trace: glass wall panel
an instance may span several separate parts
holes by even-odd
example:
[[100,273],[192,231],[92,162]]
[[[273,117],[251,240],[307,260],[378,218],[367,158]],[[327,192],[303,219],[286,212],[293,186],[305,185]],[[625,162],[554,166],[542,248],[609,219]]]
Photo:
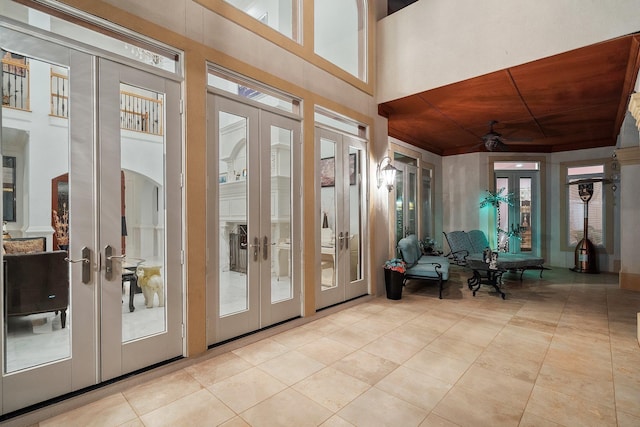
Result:
[[362,80],[366,80],[366,46],[367,8],[365,0],[323,0],[314,2],[314,52],[346,71]]
[[241,10],[257,20],[294,40],[298,41],[299,0],[224,0],[228,3]]

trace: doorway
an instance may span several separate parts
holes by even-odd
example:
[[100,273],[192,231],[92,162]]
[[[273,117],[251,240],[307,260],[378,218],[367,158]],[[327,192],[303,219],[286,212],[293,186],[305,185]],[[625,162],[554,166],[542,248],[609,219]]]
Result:
[[11,85],[3,83],[3,94],[10,93],[9,87],[29,88],[18,95],[30,100],[26,109],[2,103],[2,149],[19,155],[16,185],[16,221],[8,225],[3,256],[2,377],[2,414],[7,413],[178,357],[182,354],[182,235],[180,82],[73,49],[17,30],[0,27],[3,58],[19,58],[26,68],[3,67],[3,79],[8,70]]
[[541,217],[539,181],[539,164],[535,162],[494,162],[495,186],[497,191],[503,190],[503,194],[511,196],[512,204],[501,203],[497,211],[497,246],[499,251],[515,253],[529,253],[539,256],[541,252],[540,241]]
[[364,263],[365,197],[363,180],[366,148],[365,142],[352,136],[330,129],[316,126],[316,146],[319,150],[319,200],[322,213],[320,227],[320,276],[316,290],[316,308],[321,309],[366,294],[368,290],[364,272]]
[[248,102],[211,88],[208,97],[208,169],[207,238],[209,250],[207,260],[207,306],[210,314],[207,328],[208,344],[213,345],[301,315],[300,239],[299,230],[300,195],[298,186],[300,170],[300,121],[291,114],[261,104]]

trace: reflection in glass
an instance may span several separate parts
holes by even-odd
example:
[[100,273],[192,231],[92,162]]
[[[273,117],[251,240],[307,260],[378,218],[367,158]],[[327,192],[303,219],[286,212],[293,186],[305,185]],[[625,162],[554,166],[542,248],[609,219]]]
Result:
[[251,16],[255,19],[278,31],[284,35],[294,40],[298,38],[297,29],[298,21],[299,0],[257,0],[253,1],[239,0],[224,0]]
[[293,298],[293,293],[291,270],[292,263],[291,240],[291,208],[291,158],[293,131],[272,125],[270,129],[271,145],[271,203],[271,239],[272,243],[271,276],[271,303]]
[[321,209],[323,217],[321,225],[321,289],[326,290],[331,289],[337,286],[336,273],[336,256],[335,234],[336,228],[336,189],[335,185],[336,169],[336,164],[335,160],[336,152],[336,142],[322,138],[320,150],[321,152],[320,168],[321,198]]
[[154,92],[125,84],[120,84],[121,170],[121,195],[120,199],[122,252],[126,257],[122,265],[123,302],[122,307],[122,341],[126,342],[166,331],[166,288],[172,284],[166,284],[165,252],[165,209],[164,136],[162,131],[164,94]]
[[432,220],[433,216],[431,198],[431,169],[422,168],[422,179],[421,200],[422,204],[421,217],[421,225],[422,235],[418,237],[426,238],[427,237],[434,238],[432,227]]
[[349,177],[350,221],[349,252],[349,260],[350,264],[349,275],[351,282],[362,279],[362,218],[364,214],[362,211],[363,201],[363,186],[361,178],[362,150],[353,147],[349,147]]
[[[29,228],[35,230],[52,230],[54,225],[52,180],[69,172],[69,128],[67,119],[50,119],[49,83],[51,64],[2,51],[3,70],[13,70],[8,79],[2,79],[2,120],[3,190],[14,187],[16,203],[12,209],[14,216],[3,236],[3,270],[2,283],[4,298],[2,325],[4,344],[4,372],[9,373],[70,357],[72,323],[69,293],[69,265],[64,259],[68,254],[52,244],[52,232],[25,235],[22,230]],[[6,62],[18,58],[20,64],[28,65],[28,74],[17,65],[5,68]],[[13,157],[13,184],[4,160],[5,156]],[[45,88],[46,92],[32,99],[27,87]],[[3,194],[5,219],[7,212],[7,192]],[[22,111],[21,105],[27,105],[30,111]]]
[[220,317],[248,310],[248,283],[247,268],[248,256],[247,227],[247,178],[248,174],[247,165],[247,118],[220,111],[219,116],[219,221],[219,309]]
[[523,252],[532,252],[532,226],[531,222],[532,202],[532,178],[520,178],[520,193],[519,198],[520,224],[520,250]]

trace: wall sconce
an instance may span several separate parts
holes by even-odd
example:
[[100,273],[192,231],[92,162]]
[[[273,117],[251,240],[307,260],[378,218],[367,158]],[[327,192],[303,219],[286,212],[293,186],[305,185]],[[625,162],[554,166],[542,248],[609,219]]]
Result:
[[384,184],[387,188],[389,192],[393,189],[395,181],[397,170],[391,163],[391,157],[385,156],[380,162],[377,166],[376,172],[377,182],[377,187],[380,188]]

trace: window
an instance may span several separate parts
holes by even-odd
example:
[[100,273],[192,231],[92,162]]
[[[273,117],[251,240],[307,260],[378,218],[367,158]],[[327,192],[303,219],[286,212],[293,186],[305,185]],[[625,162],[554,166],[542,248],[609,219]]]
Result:
[[[581,199],[578,189],[579,185],[569,185],[569,192],[567,200],[568,206],[568,244],[573,247],[584,237],[585,217],[587,217],[588,229],[588,237],[595,246],[603,246],[604,221],[605,213],[604,211],[603,188],[602,182],[594,182],[587,184],[593,187],[593,193],[591,199],[586,203]],[[584,180],[601,179],[604,177],[604,164],[590,166],[572,167],[567,168],[567,182],[570,183]],[[585,206],[588,206],[588,215],[585,214]]]
[[2,156],[3,168],[3,221],[10,222],[16,222],[16,157],[8,156]]
[[314,2],[314,49],[315,53],[362,80],[367,80],[366,70],[367,8],[366,0],[323,0]]
[[299,32],[298,28],[299,24],[299,0],[225,0],[225,1],[261,22],[295,41],[299,41]]

